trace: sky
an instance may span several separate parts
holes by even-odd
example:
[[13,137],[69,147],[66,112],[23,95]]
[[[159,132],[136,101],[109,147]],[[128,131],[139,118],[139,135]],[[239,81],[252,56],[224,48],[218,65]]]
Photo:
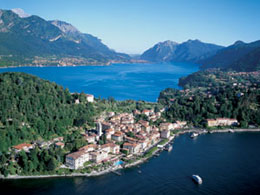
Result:
[[225,46],[232,45],[236,40],[241,40],[245,42],[251,42],[260,39],[260,0],[0,0],[0,9],[22,8],[26,13],[39,16],[47,20],[51,20],[58,19],[72,24],[82,32],[91,34],[99,38],[107,45],[116,51],[131,54],[139,54],[159,42],[170,40],[181,43],[190,39],[198,39],[204,42],[213,43]]

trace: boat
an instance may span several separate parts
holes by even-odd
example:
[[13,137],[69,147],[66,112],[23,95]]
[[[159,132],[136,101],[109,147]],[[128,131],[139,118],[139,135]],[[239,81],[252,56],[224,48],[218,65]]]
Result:
[[230,129],[229,132],[230,133],[234,133],[234,130]]
[[166,151],[170,152],[172,149],[172,145],[168,144],[165,148]]
[[202,178],[198,175],[192,175],[192,179],[198,184],[202,184]]
[[138,170],[138,173],[141,174],[142,173],[141,170]]
[[193,138],[197,137],[199,134],[194,132],[195,133],[191,133],[193,134],[189,137]]

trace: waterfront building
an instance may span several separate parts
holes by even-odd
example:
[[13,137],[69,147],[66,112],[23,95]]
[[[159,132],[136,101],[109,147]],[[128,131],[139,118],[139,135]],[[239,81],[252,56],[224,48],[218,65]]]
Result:
[[162,131],[161,132],[161,138],[166,139],[170,137],[170,131],[168,130],[164,130]]
[[208,127],[223,126],[237,126],[239,124],[237,120],[236,119],[224,118],[219,118],[215,119],[207,119],[207,123]]
[[110,152],[114,154],[119,154],[120,152],[120,146],[116,144],[112,143],[109,143],[110,147]]
[[108,152],[101,150],[97,151],[90,152],[90,160],[95,163],[100,163],[108,158]]
[[170,130],[174,129],[174,125],[171,123],[161,123],[159,129],[160,127],[160,131],[166,130]]
[[83,150],[79,150],[81,151],[74,152],[70,154],[69,153],[66,157],[66,164],[69,168],[74,169],[78,169],[83,167],[85,162],[89,161],[89,153],[86,152],[88,151]]

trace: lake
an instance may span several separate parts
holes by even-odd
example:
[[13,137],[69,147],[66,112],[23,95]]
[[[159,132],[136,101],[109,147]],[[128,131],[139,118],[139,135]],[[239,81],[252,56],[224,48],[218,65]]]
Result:
[[53,81],[67,88],[72,92],[83,92],[92,94],[96,97],[100,97],[104,98],[113,97],[117,100],[124,100],[129,99],[150,101],[155,102],[159,95],[160,91],[168,87],[178,88],[178,81],[180,77],[185,76],[198,70],[198,66],[193,64],[181,63],[175,63],[173,64],[113,64],[110,66],[89,66],[67,67],[29,67],[7,68],[0,69],[0,72],[24,72],[35,75],[47,80]]
[[[56,195],[60,194],[64,195],[79,194],[118,194],[122,195],[147,194],[151,195],[164,194],[217,194],[215,195],[224,194],[259,194],[260,192],[260,133],[221,133],[217,134],[210,134],[200,135],[197,139],[192,139],[187,135],[183,135],[176,138],[173,145],[173,150],[170,152],[163,151],[159,157],[153,158],[139,167],[135,167],[121,170],[122,176],[118,176],[112,173],[105,175],[91,178],[83,177],[61,178],[38,179],[12,180],[0,181],[1,194],[32,194],[39,195],[43,194]],[[199,186],[192,181],[191,174],[199,174],[203,180],[203,184]],[[141,174],[137,172],[141,169]]]

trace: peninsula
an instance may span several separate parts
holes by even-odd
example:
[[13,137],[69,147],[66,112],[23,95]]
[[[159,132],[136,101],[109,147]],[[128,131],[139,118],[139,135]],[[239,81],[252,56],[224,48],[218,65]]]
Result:
[[135,165],[145,161],[174,139],[175,136],[186,133],[207,133],[224,132],[259,131],[259,97],[260,93],[259,86],[259,72],[223,72],[217,69],[200,71],[179,80],[184,90],[167,89],[161,92],[157,103],[129,100],[117,101],[112,98],[106,99],[95,98],[92,94],[78,93],[72,93],[58,85],[24,73],[1,73],[0,78],[0,87],[2,92],[1,111],[1,120],[0,155],[1,165],[0,169],[2,178],[23,178],[69,176],[91,176],[103,174],[118,169]]

